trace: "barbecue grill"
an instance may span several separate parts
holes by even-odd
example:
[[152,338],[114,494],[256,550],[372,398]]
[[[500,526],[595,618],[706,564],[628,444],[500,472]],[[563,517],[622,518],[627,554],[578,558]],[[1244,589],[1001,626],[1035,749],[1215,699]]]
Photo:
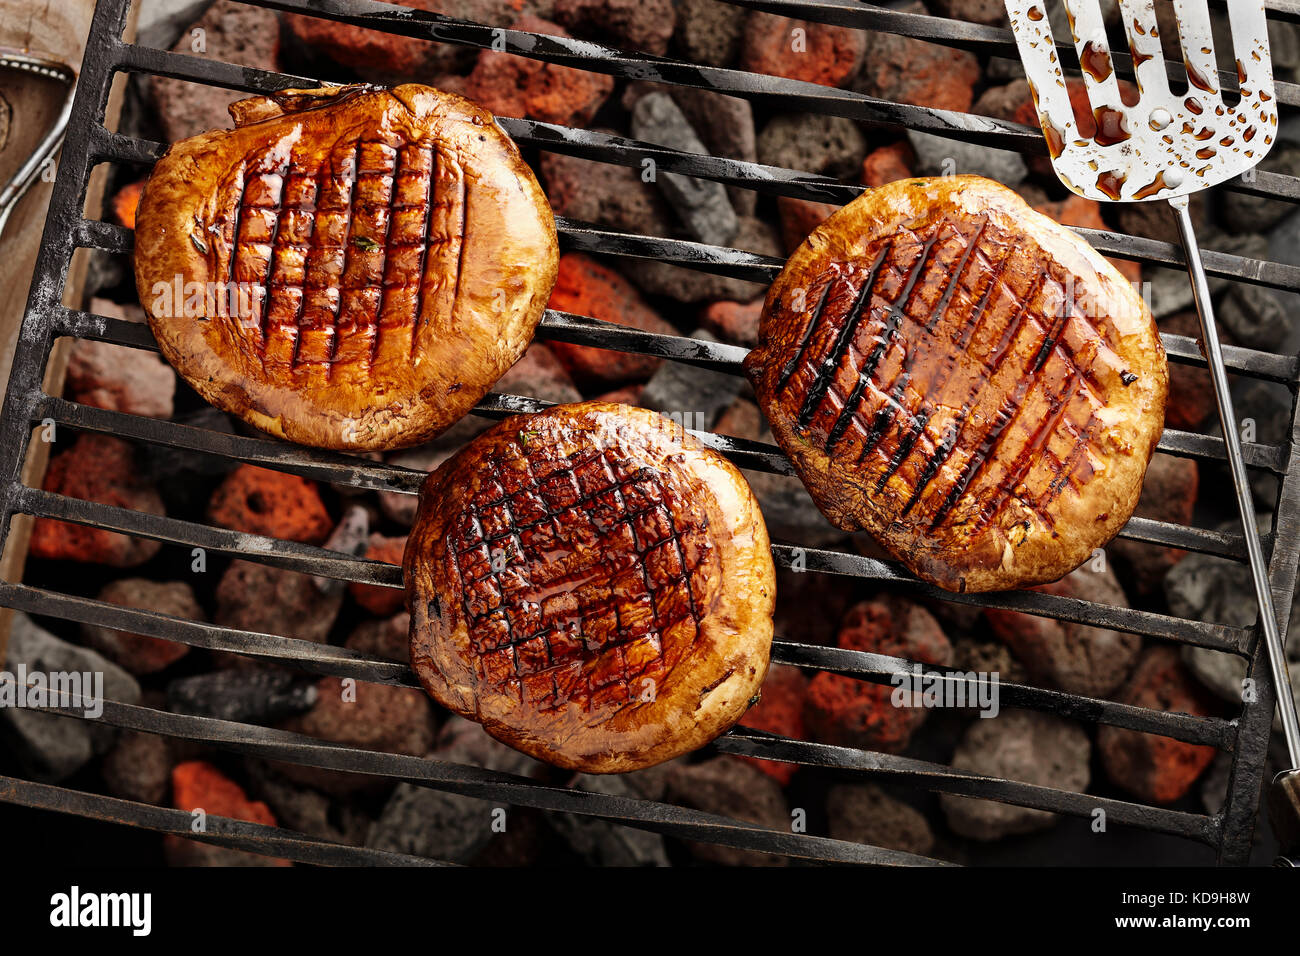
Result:
[[[130,254],[131,231],[82,216],[90,170],[102,162],[148,167],[166,147],[108,131],[102,124],[111,84],[117,73],[157,74],[256,94],[320,82],[123,42],[129,0],[100,0],[86,48],[80,81],[0,422],[0,544],[9,535],[14,514],[42,516],[348,581],[400,588],[400,567],[313,547],[70,498],[23,485],[20,472],[36,425],[46,420],[76,430],[249,463],[351,488],[415,493],[424,474],[371,460],[95,408],[44,393],[41,386],[55,339],[74,336],[140,349],[157,349],[148,327],[63,306],[64,281],[75,248]],[[1026,685],[1000,684],[1001,704],[1208,745],[1232,755],[1222,811],[1207,815],[989,777],[918,759],[806,742],[738,727],[715,742],[717,751],[805,765],[931,790],[994,800],[1085,818],[1102,808],[1110,821],[1209,845],[1221,864],[1242,865],[1249,856],[1266,761],[1275,697],[1256,628],[1224,625],[1035,592],[957,596],[920,583],[894,564],[849,552],[775,545],[777,565],[877,582],[936,600],[1012,610],[1193,645],[1244,657],[1259,692],[1230,719],[1167,713]],[[100,718],[112,726],[181,738],[236,753],[399,780],[504,804],[587,815],[672,836],[816,861],[879,864],[939,863],[902,852],[775,829],[662,803],[573,790],[474,767],[346,747],[287,732],[108,701]],[[1047,152],[1040,132],[1000,120],[894,103],[813,84],[616,50],[597,43],[497,28],[365,0],[265,0],[263,6],[410,36],[514,54],[621,77],[707,88],[792,110],[825,113],[1032,154]],[[245,655],[312,673],[418,688],[410,667],[336,647],[195,622],[14,582],[0,582],[0,606]],[[210,817],[206,834],[191,833],[189,813],[3,776],[0,800],[199,839],[209,843],[316,864],[427,864],[435,861],[338,844],[275,827]],[[826,177],[655,146],[611,135],[515,118],[500,123],[520,145],[634,167],[650,156],[660,169],[781,196],[844,204],[862,190]],[[1280,478],[1273,525],[1264,539],[1279,622],[1285,636],[1300,559],[1300,427],[1294,400],[1300,372],[1298,357],[1229,346],[1224,352],[1231,373],[1286,385],[1293,395],[1288,439],[1279,445],[1246,444],[1247,465]],[[1015,56],[1010,31],[841,0],[731,0],[741,6],[826,23],[892,33],[991,54]],[[781,269],[780,259],[699,243],[615,232],[559,218],[560,241],[566,249],[645,259],[766,283]],[[745,348],[640,331],[586,317],[550,311],[538,329],[540,339],[646,354],[738,376]],[[799,643],[797,635],[778,635],[772,660],[882,683],[913,668],[910,660]],[[1242,535],[1134,517],[1122,537],[1245,561]],[[1300,288],[1300,266],[1206,251],[1210,275],[1278,289]],[[1171,244],[1107,231],[1078,229],[1101,253],[1148,264],[1181,267],[1182,251]],[[746,469],[793,475],[788,459],[773,445],[696,432],[696,436]],[[1159,450],[1214,463],[1224,461],[1223,440],[1209,435],[1166,429]],[[1300,178],[1263,171],[1222,188],[1300,202]],[[491,394],[475,411],[495,418],[542,408],[546,403],[521,395]],[[1164,335],[1170,361],[1205,366],[1192,338]],[[1300,2],[1269,2],[1270,16],[1300,23]],[[1300,106],[1300,85],[1277,83],[1281,105]],[[55,710],[69,719],[85,719],[73,700]]]

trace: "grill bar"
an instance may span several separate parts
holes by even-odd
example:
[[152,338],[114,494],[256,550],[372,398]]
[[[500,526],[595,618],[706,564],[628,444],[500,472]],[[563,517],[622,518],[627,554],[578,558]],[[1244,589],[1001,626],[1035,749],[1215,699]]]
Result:
[[[78,245],[129,255],[131,232],[81,218],[79,205],[91,163],[105,161],[150,164],[163,147],[106,132],[100,124],[113,71],[147,71],[256,93],[316,82],[121,43],[128,0],[102,0],[95,16],[77,101],[0,427],[4,474],[0,474],[0,533],[16,512],[46,515],[348,580],[400,586],[399,568],[337,553],[69,499],[18,485],[18,474],[33,422],[48,417],[72,427],[259,463],[358,487],[413,491],[419,475],[373,462],[129,416],[102,418],[97,410],[43,395],[39,385],[54,336],[72,335],[155,349],[147,328],[65,308],[59,303],[71,252]],[[921,761],[792,740],[740,729],[716,741],[716,750],[884,777],[930,789],[998,800],[1083,817],[1102,805],[1113,820],[1210,844],[1223,862],[1241,862],[1248,853],[1271,718],[1271,694],[1252,628],[1229,627],[1032,592],[956,596],[919,583],[888,563],[854,554],[776,545],[776,561],[816,571],[898,584],[930,598],[1042,615],[1247,655],[1261,688],[1260,699],[1231,720],[1168,714],[1021,685],[1000,685],[1006,702],[1217,747],[1234,755],[1226,809],[1218,816],[1197,815],[973,775]],[[272,730],[107,703],[110,724],[214,744],[236,752],[400,779],[460,792],[480,786],[483,798],[566,812],[584,812],[671,835],[823,861],[882,863],[934,863],[876,848],[769,830],[659,804],[638,806],[502,775],[412,758],[358,751]],[[709,88],[771,103],[932,132],[1035,154],[1045,151],[1038,131],[981,117],[897,105],[810,84],[618,52],[594,43],[508,31],[360,0],[273,0],[270,7],[484,49],[503,32],[509,52],[604,73]],[[410,686],[410,668],[331,647],[175,619],[21,585],[0,583],[0,604],[74,621],[119,624],[126,630],[274,660],[305,670]],[[687,154],[582,131],[519,121],[501,122],[521,143],[618,164],[656,155],[664,168],[781,195],[845,202],[860,190],[796,172]],[[657,260],[767,282],[782,260],[676,240],[624,235],[560,220],[567,247]],[[650,336],[582,317],[548,312],[539,337],[649,354],[736,373],[746,350],[674,336]],[[1295,583],[1300,515],[1300,469],[1294,432],[1286,447],[1251,446],[1251,463],[1283,476],[1273,576],[1280,614],[1286,617]],[[913,666],[910,661],[777,641],[773,658],[881,683]],[[1137,520],[1125,532],[1130,538],[1240,558],[1241,536]],[[1215,253],[1211,271],[1238,281],[1294,289],[1300,271],[1292,266]],[[1175,267],[1183,261],[1174,247],[1113,233],[1080,231],[1105,253]],[[1297,358],[1235,348],[1228,358],[1233,371],[1295,387],[1300,376]],[[696,433],[746,467],[788,474],[788,463],[773,446]],[[1211,460],[1222,457],[1221,441],[1170,429],[1161,449]],[[1253,184],[1232,184],[1237,191],[1300,200],[1300,178],[1262,173]],[[476,411],[499,417],[545,406],[524,396],[493,395]],[[1164,337],[1171,360],[1203,365],[1193,339]],[[0,784],[0,799],[23,803],[53,796]],[[1297,4],[1270,4],[1291,16]],[[109,806],[85,795],[88,808]]]
[[[413,671],[405,664],[372,657],[343,648],[195,622],[27,586],[0,584],[0,595],[9,607],[79,623],[97,624],[208,649],[236,653],[322,675],[354,679],[394,686],[420,687]],[[998,683],[1005,705],[1042,710],[1085,722],[1108,724],[1229,750],[1233,749],[1236,724],[1227,720],[1166,713],[1024,685]],[[773,660],[834,672],[876,683],[889,683],[892,676],[912,674],[915,662],[878,654],[778,641],[773,645]],[[950,672],[952,681],[975,691],[986,682]]]

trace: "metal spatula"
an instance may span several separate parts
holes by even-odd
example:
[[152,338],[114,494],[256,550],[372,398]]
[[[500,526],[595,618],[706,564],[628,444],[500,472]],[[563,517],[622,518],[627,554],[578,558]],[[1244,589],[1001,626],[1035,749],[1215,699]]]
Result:
[[[1230,179],[1255,166],[1272,147],[1278,125],[1264,4],[1258,0],[1234,0],[1227,4],[1240,93],[1239,101],[1229,107],[1222,94],[1206,0],[1172,0],[1187,77],[1187,92],[1177,96],[1171,90],[1153,0],[1118,0],[1139,93],[1137,105],[1125,105],[1112,61],[1099,0],[1061,0],[1068,16],[1097,132],[1085,137],[1078,128],[1049,21],[1048,0],[1006,0],[1006,5],[1056,173],[1072,192],[1097,201],[1168,201],[1176,213],[1202,329],[1203,346],[1212,379],[1238,502],[1291,768],[1300,767],[1300,733],[1283,645],[1280,638],[1207,281],[1188,209],[1190,194]],[[1300,793],[1300,771],[1293,769],[1278,777],[1278,785]]]

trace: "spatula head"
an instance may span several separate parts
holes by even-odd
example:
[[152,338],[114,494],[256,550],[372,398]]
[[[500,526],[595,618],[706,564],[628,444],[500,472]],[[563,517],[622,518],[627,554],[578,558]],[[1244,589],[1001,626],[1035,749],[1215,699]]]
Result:
[[[1187,91],[1177,96],[1171,89],[1153,0],[1119,0],[1122,25],[1128,41],[1138,93],[1137,105],[1125,105],[1111,55],[1099,0],[1006,0],[1007,9],[1055,170],[1067,187],[1080,196],[1100,201],[1165,200],[1195,192],[1244,173],[1263,159],[1275,140],[1278,122],[1263,0],[1234,0],[1227,4],[1241,100],[1231,106],[1224,104],[1206,0],[1173,0],[1186,76]],[[1071,103],[1067,81],[1049,23],[1049,3],[1062,3],[1068,15],[1093,122],[1081,129]]]

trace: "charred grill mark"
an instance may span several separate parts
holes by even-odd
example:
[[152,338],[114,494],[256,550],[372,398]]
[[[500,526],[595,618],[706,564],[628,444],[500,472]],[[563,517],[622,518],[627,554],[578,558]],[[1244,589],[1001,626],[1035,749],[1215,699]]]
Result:
[[292,165],[290,159],[286,158],[283,164],[277,171],[276,175],[279,181],[279,187],[271,211],[271,219],[272,223],[266,267],[261,283],[262,291],[262,307],[259,314],[259,333],[264,359],[268,333],[268,320],[276,261],[279,232],[283,215],[283,200],[286,187],[286,178]]
[[947,311],[971,256],[975,251],[983,235],[988,219],[984,215],[974,235],[968,242],[935,308],[926,323],[925,330],[929,333],[938,321]]
[[378,356],[383,315],[389,284],[387,272],[390,264],[390,249],[389,245],[398,190],[398,180],[401,173],[402,161],[402,152],[399,146],[395,151],[391,176],[383,243],[383,257],[379,271],[380,295],[374,319],[374,325],[369,354],[369,365],[372,370]]
[[[713,547],[702,522],[682,527],[674,513],[680,497],[653,469],[635,469],[603,452],[558,457],[546,442],[504,448],[495,477],[476,493],[452,522],[443,540],[464,609],[479,680],[552,709],[570,701],[586,707],[634,704],[644,678],[661,682],[697,639],[703,615],[691,585],[701,574],[708,581]],[[566,554],[559,563],[551,555],[557,547]],[[689,638],[680,625],[690,624]]]
[[1060,314],[1055,318],[1052,328],[1045,337],[1037,353],[1031,370],[1036,373],[1042,369],[1048,357],[1054,349],[1058,340],[1070,318],[1073,310],[1073,303],[1067,298],[1063,300]]
[[[961,428],[955,423],[949,423],[944,435],[934,453],[927,462],[916,484],[914,491],[903,508],[902,514],[905,518],[918,502],[938,471],[951,455],[956,445]],[[968,408],[963,408],[962,420],[968,413]]]
[[360,175],[359,166],[361,144],[359,140],[354,143],[350,161],[347,167],[351,174],[348,180],[348,196],[345,206],[345,217],[343,259],[339,279],[338,293],[331,317],[331,334],[325,371],[326,380],[330,380],[337,358],[341,333],[339,327],[339,322],[342,311],[345,290],[343,284],[347,271],[353,239],[352,232],[356,220],[355,209],[356,186]]
[[972,313],[968,318],[957,341],[958,347],[964,350],[969,344],[987,316],[988,312],[988,304],[994,292],[1001,283],[1001,278],[1007,262],[1015,253],[1007,253],[1001,257],[991,271],[990,279],[984,291],[976,303]]
[[455,317],[461,280],[464,270],[463,260],[465,248],[464,240],[468,233],[468,207],[467,184],[463,176],[458,177],[459,187],[459,196],[458,201],[460,214],[459,225],[455,238],[458,243],[454,284],[449,315]]
[[875,284],[892,245],[887,242],[878,255],[862,283],[847,315],[837,334],[830,351],[822,361],[806,396],[797,419],[800,430],[807,428],[813,413],[829,389],[834,374],[850,345],[863,311],[873,297]]
[[895,384],[894,389],[874,418],[871,428],[867,435],[857,460],[859,464],[865,460],[867,456],[884,436],[893,419],[893,409],[900,406],[904,396],[907,382],[901,381]]
[[826,283],[815,307],[812,315],[804,331],[794,355],[788,361],[778,377],[776,384],[776,390],[784,389],[803,359],[804,354],[824,311],[830,292],[838,277],[832,276]]
[[415,356],[416,344],[422,321],[426,279],[426,270],[428,261],[434,202],[434,193],[439,166],[437,151],[431,148],[426,150],[428,157],[428,181],[425,194],[423,223],[420,241],[421,248],[418,271],[416,279],[417,287],[415,313],[412,319],[412,331],[410,345],[410,355]]
[[1065,461],[1060,463],[1057,476],[1049,484],[1042,501],[1044,511],[1058,497],[1074,472],[1080,457],[1087,449],[1099,420],[1093,411],[1089,416],[1083,427],[1076,435],[1076,443]]
[[890,479],[901,466],[908,456],[928,423],[929,417],[929,410],[921,410],[916,415],[906,437],[899,444],[897,449],[886,470],[879,479],[876,486],[877,493],[882,492]]
[[[297,369],[303,332],[302,321],[304,316],[306,301],[306,277],[304,274],[302,293],[299,297],[295,312],[294,323],[295,328],[294,343],[290,363],[290,371]],[[307,249],[304,258],[304,273],[307,268],[310,254],[315,238],[317,218],[314,207],[319,203],[322,177],[325,167],[323,162],[318,168],[313,179],[312,217],[311,224],[306,243]],[[308,211],[306,204],[299,208],[303,211]]]
[[241,161],[237,170],[235,181],[236,185],[236,193],[232,217],[232,236],[227,267],[227,287],[231,295],[236,287],[236,267],[239,256],[240,236],[242,214],[247,193],[247,163]]

